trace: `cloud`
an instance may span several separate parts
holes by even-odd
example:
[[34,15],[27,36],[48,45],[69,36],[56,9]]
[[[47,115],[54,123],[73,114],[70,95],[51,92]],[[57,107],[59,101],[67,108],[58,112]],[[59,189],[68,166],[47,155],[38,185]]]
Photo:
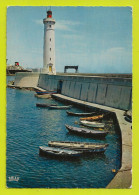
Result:
[[111,48],[105,51],[107,52],[111,52],[112,53],[117,52],[115,53],[120,52],[124,52],[125,50],[125,48],[121,47],[113,47],[115,48]]
[[75,31],[74,28],[76,26],[82,24],[76,21],[71,21],[63,20],[59,20],[61,21],[57,21],[56,24],[55,29],[59,30],[74,31]]
[[84,37],[85,36],[74,34],[65,34],[62,36],[66,39],[78,40],[81,41]]
[[[62,20],[58,20],[60,21],[56,21],[55,28],[55,29],[59,30],[70,31],[74,31],[74,28],[73,30],[74,26],[76,26],[82,24],[76,21],[72,21]],[[39,25],[43,25],[43,23],[42,19],[38,20],[34,20],[35,23]]]
[[67,25],[63,23],[57,22],[55,29],[59,30],[63,30],[70,31],[71,30]]
[[39,25],[43,25],[43,20],[41,19],[39,20],[35,20],[34,22]]
[[[73,21],[59,20],[60,21],[56,21],[55,28],[56,30],[69,31],[73,31],[74,32],[75,31],[74,27],[81,24],[82,23],[76,22],[78,21]],[[34,20],[34,22],[38,25],[39,25],[43,26],[43,22],[41,18],[40,20]]]

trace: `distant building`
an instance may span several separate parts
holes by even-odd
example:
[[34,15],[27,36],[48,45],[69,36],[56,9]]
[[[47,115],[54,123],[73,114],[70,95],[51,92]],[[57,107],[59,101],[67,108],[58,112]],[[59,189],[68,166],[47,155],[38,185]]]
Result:
[[15,65],[7,65],[6,70],[6,74],[9,75],[13,75],[17,72],[33,72],[30,70],[24,69],[23,67],[19,65],[19,62],[15,62]]

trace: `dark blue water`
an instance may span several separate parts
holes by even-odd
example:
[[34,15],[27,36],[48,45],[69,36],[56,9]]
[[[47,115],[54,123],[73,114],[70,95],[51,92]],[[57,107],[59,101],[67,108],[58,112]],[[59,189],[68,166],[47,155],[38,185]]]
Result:
[[[36,107],[36,103],[55,103],[59,105],[63,104],[52,99],[39,99],[34,96],[34,92],[7,88],[7,186],[11,188],[105,188],[115,175],[112,171],[112,169],[118,170],[120,167],[120,160],[121,156],[120,147],[120,135],[116,133],[116,130],[113,123],[106,138],[102,140],[82,137],[68,133],[65,127],[65,124],[74,125],[74,121],[78,121],[78,117],[71,117],[67,115],[65,110],[50,110],[46,108],[41,109]],[[76,141],[91,142],[110,143],[106,151],[103,155],[94,155],[84,156],[76,160],[69,160],[49,158],[39,156],[39,146],[45,146],[50,140],[63,141]],[[18,181],[8,180],[11,176],[18,178],[20,179]],[[79,112],[79,108],[74,108],[71,110]],[[8,77],[8,80],[13,80],[13,77]]]

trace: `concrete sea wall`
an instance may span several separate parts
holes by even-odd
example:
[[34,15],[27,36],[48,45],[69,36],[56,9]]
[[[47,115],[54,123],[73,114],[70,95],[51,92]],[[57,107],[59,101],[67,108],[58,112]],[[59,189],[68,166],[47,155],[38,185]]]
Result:
[[131,108],[132,102],[132,79],[130,78],[107,78],[98,76],[94,77],[89,76],[72,76],[50,75],[40,74],[38,82],[38,87],[48,90],[57,90],[58,85],[61,80],[62,84],[61,94],[81,100],[89,102],[107,106],[124,110],[129,109]]
[[127,110],[131,108],[132,104],[132,79],[130,78],[111,77],[97,76],[91,76],[65,75],[67,76],[61,75],[51,75],[36,73],[16,73],[15,82],[15,86],[20,87],[39,87],[48,90],[57,90],[59,87],[61,81],[61,94],[67,96],[84,101],[111,107],[123,110]]
[[18,73],[20,72],[16,73],[15,78],[14,85],[18,87],[31,87],[33,88],[37,86],[38,85],[39,73],[31,73],[33,72],[27,73],[22,73],[24,72],[20,73]]

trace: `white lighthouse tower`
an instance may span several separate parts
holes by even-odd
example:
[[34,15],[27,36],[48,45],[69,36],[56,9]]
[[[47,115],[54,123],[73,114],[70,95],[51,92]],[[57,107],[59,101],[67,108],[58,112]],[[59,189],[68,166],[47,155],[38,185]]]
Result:
[[56,75],[54,74],[56,74],[55,63],[55,30],[54,32],[55,21],[52,17],[52,11],[50,10],[48,11],[47,12],[47,18],[43,19],[44,27],[44,40],[43,57],[43,73],[50,74]]

